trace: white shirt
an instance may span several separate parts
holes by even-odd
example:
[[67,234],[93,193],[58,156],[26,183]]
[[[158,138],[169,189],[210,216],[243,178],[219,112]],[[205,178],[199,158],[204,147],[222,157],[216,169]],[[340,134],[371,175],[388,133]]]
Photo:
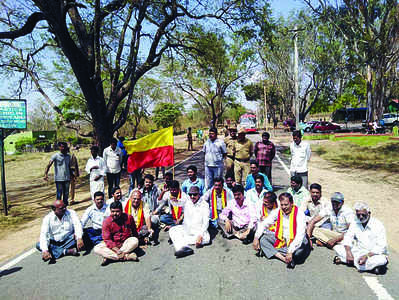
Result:
[[[305,231],[306,227],[305,216],[303,212],[298,209],[297,217],[296,224],[297,222],[296,234],[294,239],[288,247],[288,253],[292,253],[300,247],[302,243],[305,236]],[[278,215],[280,211],[279,209],[274,209],[276,210],[271,211],[268,217],[261,222],[258,226],[257,230],[254,236],[259,239],[263,233],[265,229],[272,225],[277,221]],[[283,212],[283,237],[287,243],[290,239],[290,232],[289,215],[285,215]]]
[[[111,203],[115,202],[113,197],[109,199],[106,202],[107,207],[105,213],[105,217],[110,216],[110,207]],[[124,197],[126,196],[122,196],[122,199],[121,197],[120,201],[122,205],[122,211],[124,212],[126,204],[127,204],[128,201],[129,200]]]
[[91,206],[86,209],[81,219],[82,227],[84,227],[90,219],[92,223],[92,228],[95,229],[102,229],[102,225],[108,205],[105,202],[103,206],[100,210],[97,208],[96,204],[91,205]]
[[365,228],[357,219],[351,223],[349,228],[344,237],[342,244],[350,247],[354,246],[363,250],[377,254],[388,254],[387,249],[387,243],[385,229],[382,223],[377,219],[370,217],[370,218]]
[[41,228],[40,239],[40,247],[42,251],[48,251],[49,240],[60,242],[72,235],[75,235],[77,239],[81,239],[83,234],[82,226],[77,215],[75,211],[67,208],[61,220],[57,217],[53,211],[44,217]]
[[348,229],[351,222],[353,222],[354,218],[354,214],[352,210],[352,209],[345,205],[342,206],[337,215],[335,213],[333,209],[332,210],[332,205],[329,205],[329,206],[322,210],[321,211],[319,215],[323,218],[328,217],[330,221],[332,228],[332,230],[341,233],[345,233]]
[[245,198],[249,200],[252,204],[256,206],[258,202],[263,203],[264,195],[267,191],[268,192],[264,187],[259,195],[258,196],[258,191],[257,193],[256,188],[253,188],[245,192]]
[[208,203],[202,199],[199,199],[195,205],[191,199],[185,203],[184,208],[184,215],[183,226],[185,231],[190,235],[199,236],[199,235],[204,236],[204,234],[207,230],[209,225],[209,219],[210,211]]
[[[87,162],[85,169],[88,174],[90,174],[90,181],[94,181],[94,180],[98,175],[105,176],[106,170],[106,166],[104,161],[102,157],[97,156],[96,158],[90,157]],[[98,169],[93,169],[91,170],[92,167],[96,167],[97,165]]]
[[309,160],[311,156],[311,149],[309,143],[306,142],[302,140],[298,146],[295,142],[290,143],[291,159],[290,171],[293,172],[303,173],[308,171],[308,167],[307,165]]
[[[213,188],[210,188],[202,197],[203,200],[207,202],[209,206],[211,206],[212,194]],[[225,189],[226,191],[226,204],[234,200],[234,196],[231,190],[229,189]],[[217,210],[222,210],[222,199],[220,194],[219,196],[216,192],[217,204]]]
[[121,170],[122,152],[120,148],[116,146],[115,150],[113,150],[110,145],[109,147],[105,148],[103,152],[103,158],[106,165],[107,171],[107,173],[110,173],[115,174],[120,172]]
[[[255,209],[258,223],[261,222],[261,219],[263,215],[263,201],[262,201],[255,203]],[[272,211],[277,210],[278,210],[278,205],[277,208],[271,210],[267,209],[268,215],[269,216]]]

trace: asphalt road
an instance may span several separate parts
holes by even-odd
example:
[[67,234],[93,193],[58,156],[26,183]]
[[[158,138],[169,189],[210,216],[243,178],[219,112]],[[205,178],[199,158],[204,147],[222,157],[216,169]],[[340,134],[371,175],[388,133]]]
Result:
[[[238,240],[226,240],[217,235],[210,245],[195,251],[194,255],[180,259],[175,259],[173,246],[167,243],[168,237],[167,233],[161,233],[159,246],[148,247],[138,263],[130,262],[114,263],[104,267],[100,266],[101,259],[93,253],[78,257],[66,257],[58,260],[56,264],[50,265],[41,261],[40,253],[36,251],[21,261],[5,269],[3,264],[0,275],[0,299],[133,299],[293,299],[399,299],[399,265],[398,254],[391,251],[388,273],[382,277],[364,273],[358,273],[355,269],[344,266],[336,266],[332,264],[334,252],[324,248],[316,248],[303,265],[297,265],[294,270],[289,270],[279,261],[256,257],[251,245],[242,245]],[[276,158],[273,165],[273,182],[275,187],[282,189],[288,186],[288,174]],[[185,169],[188,164],[195,163],[203,174],[203,153],[198,153],[192,158],[178,166],[174,172],[179,181],[185,177]],[[258,138],[251,135],[251,139]],[[279,154],[283,161],[287,161]]]

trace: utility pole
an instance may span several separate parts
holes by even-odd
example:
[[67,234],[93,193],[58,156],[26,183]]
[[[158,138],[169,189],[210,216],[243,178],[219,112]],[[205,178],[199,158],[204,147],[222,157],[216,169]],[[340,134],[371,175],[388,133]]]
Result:
[[264,127],[266,132],[267,130],[267,101],[266,94],[267,96],[266,89],[265,81],[263,85],[264,91]]
[[295,100],[294,98],[295,104],[295,110],[296,126],[296,130],[299,130],[299,116],[300,112],[299,97],[299,92],[298,73],[298,58],[297,39],[298,30],[297,32],[297,26],[295,26],[294,43],[294,78],[295,96]]

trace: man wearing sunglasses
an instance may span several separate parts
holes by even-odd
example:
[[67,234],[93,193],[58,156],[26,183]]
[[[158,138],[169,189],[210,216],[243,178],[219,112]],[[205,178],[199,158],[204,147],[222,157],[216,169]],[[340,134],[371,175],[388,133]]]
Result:
[[370,210],[367,204],[363,202],[357,202],[354,206],[356,213],[356,218],[351,224],[347,232],[341,245],[337,245],[334,249],[337,255],[334,259],[334,264],[344,263],[355,266],[360,271],[370,271],[376,274],[385,274],[387,268],[386,266],[388,262],[387,257],[387,243],[385,229],[382,223],[377,219],[371,216]]
[[179,258],[193,254],[195,252],[188,246],[194,244],[198,248],[202,247],[203,245],[208,244],[210,240],[210,236],[207,230],[209,225],[209,206],[207,202],[200,198],[198,186],[191,186],[188,193],[190,200],[185,202],[184,207],[184,220],[182,225],[175,226],[170,229],[169,234],[175,248],[175,256]]

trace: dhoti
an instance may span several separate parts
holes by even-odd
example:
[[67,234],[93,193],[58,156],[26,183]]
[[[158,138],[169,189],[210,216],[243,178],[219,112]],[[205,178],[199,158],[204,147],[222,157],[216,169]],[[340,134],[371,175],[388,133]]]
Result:
[[[189,233],[184,227],[184,225],[179,225],[171,228],[169,232],[169,235],[172,241],[176,251],[180,250],[184,247],[195,244],[200,234],[193,233]],[[208,244],[210,241],[210,236],[208,231],[205,231],[202,235],[202,245]]]
[[92,200],[94,200],[94,193],[98,191],[100,191],[104,193],[104,179],[102,176],[99,180],[95,181],[90,181],[90,191]]
[[[364,265],[359,265],[358,261],[361,256],[366,255],[371,251],[364,249],[359,248],[361,247],[353,246],[351,249],[352,254],[354,258],[354,264],[357,269],[361,271],[367,271],[372,270],[376,267],[386,265],[388,261],[387,256],[383,254],[375,255],[374,255],[370,257],[369,256]],[[338,244],[333,248],[335,251],[337,255],[341,260],[341,261],[346,263],[346,251],[344,245]]]

